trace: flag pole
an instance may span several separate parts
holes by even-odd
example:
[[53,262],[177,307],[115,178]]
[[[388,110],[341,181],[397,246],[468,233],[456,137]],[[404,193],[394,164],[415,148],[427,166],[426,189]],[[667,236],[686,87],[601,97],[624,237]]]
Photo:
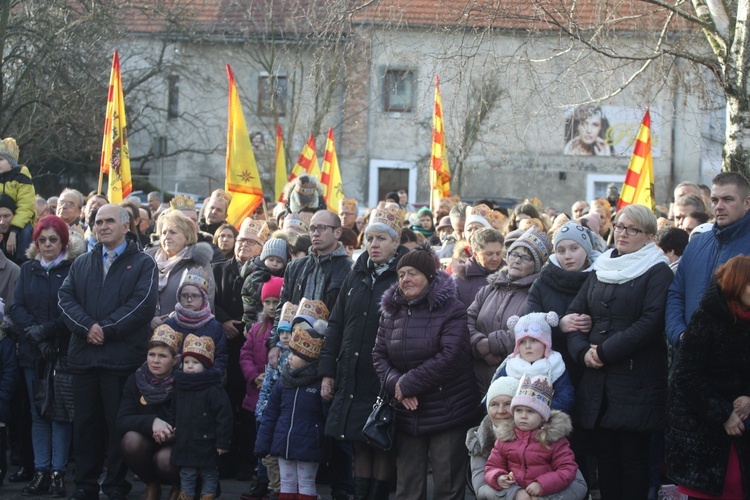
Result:
[[100,167],[100,170],[98,182],[98,187],[97,194],[101,195],[102,191],[103,179],[103,171]]

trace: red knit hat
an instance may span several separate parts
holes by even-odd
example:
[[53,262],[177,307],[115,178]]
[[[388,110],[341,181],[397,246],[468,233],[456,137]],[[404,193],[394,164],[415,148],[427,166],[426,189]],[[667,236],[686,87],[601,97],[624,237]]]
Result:
[[280,294],[284,282],[284,278],[267,275],[271,277],[262,285],[261,294],[261,300],[264,301],[269,297],[280,298]]

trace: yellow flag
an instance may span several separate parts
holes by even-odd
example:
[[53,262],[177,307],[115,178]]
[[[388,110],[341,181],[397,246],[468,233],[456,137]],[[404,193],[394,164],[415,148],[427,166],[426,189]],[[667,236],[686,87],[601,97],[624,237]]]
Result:
[[640,126],[626,176],[617,207],[618,211],[628,205],[633,204],[644,205],[653,211],[655,207],[655,199],[653,195],[654,185],[653,162],[651,150],[651,143],[650,112],[647,110]]
[[431,209],[436,210],[441,199],[446,197],[450,197],[450,184],[451,178],[448,161],[444,125],[442,101],[439,86],[439,77],[436,75],[435,86],[435,94],[431,156],[430,169],[431,195]]
[[101,182],[103,174],[108,174],[108,192],[107,197],[110,203],[119,203],[132,192],[132,187],[126,124],[125,108],[118,51],[114,52],[108,94],[100,168],[99,192],[101,193]]
[[243,220],[252,215],[257,208],[262,202],[263,195],[261,182],[240,102],[231,66],[226,65],[229,83],[227,141],[225,190],[233,195],[227,213],[227,222],[239,229]]
[[288,179],[289,182],[304,174],[315,176],[317,180],[320,180],[321,174],[315,149],[315,139],[313,135],[311,135],[300,154],[300,155]]
[[283,189],[287,181],[286,162],[285,155],[282,132],[280,125],[277,123],[276,138],[276,153],[275,158],[276,162],[275,169],[275,196],[277,201],[281,202],[283,198]]
[[345,197],[342,188],[342,180],[335,150],[333,129],[329,128],[326,144],[321,179],[321,183],[324,188],[324,198],[329,209],[337,212],[339,208],[339,202]]

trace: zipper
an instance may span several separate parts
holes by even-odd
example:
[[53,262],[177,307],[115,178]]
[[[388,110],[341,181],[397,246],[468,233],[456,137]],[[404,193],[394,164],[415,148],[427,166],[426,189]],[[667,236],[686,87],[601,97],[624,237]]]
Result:
[[292,413],[289,430],[288,429],[287,436],[286,453],[286,457],[289,457],[290,437],[292,431],[294,426],[294,419],[296,411],[296,407],[297,399],[299,391],[299,387],[297,387],[295,391],[294,402],[293,401]]

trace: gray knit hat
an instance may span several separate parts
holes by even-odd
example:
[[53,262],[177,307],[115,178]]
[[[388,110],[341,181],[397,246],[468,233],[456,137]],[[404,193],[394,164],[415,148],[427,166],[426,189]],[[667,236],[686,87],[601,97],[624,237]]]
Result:
[[566,222],[555,234],[553,243],[555,248],[560,241],[571,240],[579,244],[584,250],[590,259],[593,249],[593,244],[591,234],[589,229],[575,222]]
[[552,251],[552,245],[546,235],[534,228],[530,228],[519,237],[508,249],[508,255],[516,248],[521,246],[529,250],[534,260],[535,265],[534,269],[534,273],[539,273],[542,267],[548,258]]
[[270,256],[274,256],[280,258],[286,266],[288,259],[288,246],[286,241],[280,238],[271,238],[264,244],[262,252],[260,256],[261,261],[263,261]]

